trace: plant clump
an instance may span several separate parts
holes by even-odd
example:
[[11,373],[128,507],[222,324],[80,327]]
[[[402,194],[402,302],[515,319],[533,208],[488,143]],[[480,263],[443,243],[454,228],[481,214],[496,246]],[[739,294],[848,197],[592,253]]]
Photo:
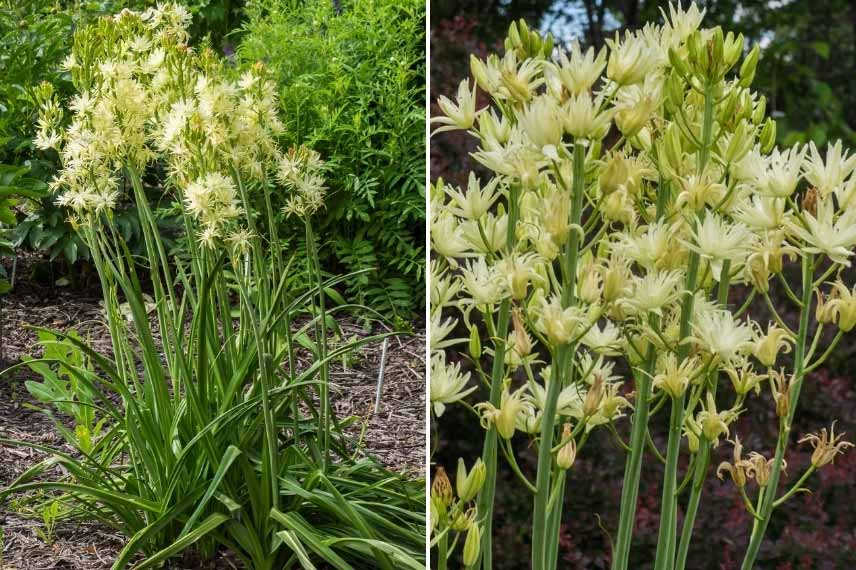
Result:
[[[473,158],[491,174],[483,181],[471,174],[466,191],[437,180],[432,189],[431,231],[434,259],[431,265],[432,401],[440,435],[462,427],[446,425],[441,413],[476,392],[479,401],[470,408],[484,429],[484,481],[471,507],[452,507],[455,516],[442,516],[450,500],[432,496],[432,545],[444,569],[457,533],[472,532],[455,517],[463,511],[479,526],[480,554],[464,561],[468,567],[492,568],[492,517],[500,455],[532,498],[532,569],[557,568],[560,529],[568,475],[594,430],[610,430],[626,450],[626,466],[612,570],[628,568],[642,462],[654,458],[646,452],[650,417],[662,408],[670,413],[667,449],[655,453],[665,462],[655,569],[685,569],[713,447],[734,446],[734,460],[717,468],[718,476],[730,475],[754,522],[742,569],[752,569],[775,508],[800,489],[811,473],[851,445],[830,431],[803,438],[816,448],[812,465],[788,491],[779,490],[794,418],[807,374],[822,365],[851,326],[852,284],[843,277],[856,248],[856,160],[837,142],[824,153],[814,146],[777,149],[775,121],[766,116],[766,99],[751,89],[760,51],[758,45],[747,51],[742,36],[700,27],[705,13],[694,5],[686,9],[670,6],[661,23],[613,37],[602,50],[557,47],[521,22],[511,24],[504,54],[470,59],[472,78],[461,81],[456,102],[443,97],[437,132],[462,129],[479,141]],[[777,412],[778,437],[769,450],[744,453],[735,425],[749,397],[765,397]],[[771,283],[780,283],[800,319],[794,325],[770,301]],[[532,479],[516,462],[524,447],[534,447],[538,463]],[[752,310],[754,297],[765,299],[774,322]],[[630,422],[630,441],[622,442],[613,424]],[[838,328],[826,351],[817,350],[823,332]],[[683,485],[678,477],[679,457],[689,458]],[[735,303],[735,289],[748,293]],[[480,91],[489,103],[479,109]],[[678,527],[679,502],[685,517]]]

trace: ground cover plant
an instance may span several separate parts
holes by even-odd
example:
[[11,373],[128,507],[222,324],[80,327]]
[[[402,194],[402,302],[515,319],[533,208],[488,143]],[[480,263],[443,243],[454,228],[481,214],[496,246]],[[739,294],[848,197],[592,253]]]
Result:
[[[350,276],[324,276],[319,265],[317,219],[326,197],[325,165],[318,153],[300,145],[283,151],[275,140],[283,128],[278,113],[277,92],[263,64],[253,65],[235,82],[213,50],[188,47],[189,12],[180,5],[168,4],[138,12],[127,10],[78,30],[66,65],[76,92],[65,108],[50,83],[39,87],[40,118],[36,145],[59,152],[62,168],[51,184],[60,204],[73,212],[72,224],[89,250],[99,278],[113,356],[96,352],[78,335],[41,331],[44,357],[21,362],[43,378],[26,386],[52,412],[73,419],[73,429],[58,427],[74,453],[3,439],[5,445],[30,445],[51,455],[0,492],[0,501],[34,492],[44,492],[47,514],[59,510],[112,526],[128,539],[112,568],[151,568],[191,547],[204,560],[227,548],[251,568],[423,568],[424,510],[422,484],[392,473],[371,460],[355,460],[329,399],[330,363],[385,334],[330,345],[327,334],[336,328],[337,310],[328,306],[335,287]],[[162,186],[183,205],[180,215],[190,251],[186,259],[169,255],[146,194],[149,185]],[[142,256],[134,256],[115,220],[127,200],[137,209],[144,247]],[[278,233],[278,212],[295,219],[306,243],[303,257],[287,256]],[[298,265],[313,282],[296,293],[285,286]],[[295,356],[299,347],[312,353],[311,363],[299,367]],[[59,464],[66,477],[45,480],[43,474]]]
[[[792,431],[805,376],[822,366],[853,326],[853,283],[846,273],[854,249],[853,159],[840,145],[775,148],[775,123],[765,115],[766,100],[750,89],[758,60],[758,47],[744,54],[742,37],[715,29],[700,29],[703,11],[671,7],[663,24],[612,38],[604,50],[553,50],[552,41],[519,24],[512,24],[503,54],[469,60],[474,81],[463,80],[456,101],[440,98],[439,131],[463,129],[479,140],[473,158],[490,172],[490,179],[471,178],[465,190],[436,181],[432,195],[432,347],[431,394],[438,437],[462,427],[447,423],[449,405],[462,401],[470,414],[454,414],[455,421],[480,422],[485,431],[482,455],[459,462],[454,490],[444,470],[438,470],[432,485],[432,545],[440,569],[455,549],[466,567],[494,567],[492,518],[495,499],[508,491],[496,485],[500,454],[516,483],[532,500],[530,556],[532,568],[557,568],[563,507],[577,503],[569,478],[590,437],[614,436],[626,457],[618,527],[605,530],[613,539],[611,568],[629,568],[643,463],[662,461],[658,529],[653,568],[686,568],[706,540],[694,534],[696,517],[704,505],[704,482],[715,475],[731,480],[738,502],[751,516],[741,568],[753,568],[776,509],[811,486],[812,475],[852,445],[831,424],[810,435]],[[745,451],[740,441],[760,439],[734,430],[738,417],[758,398],[773,410],[773,438]],[[783,482],[788,448],[798,443],[812,450],[810,462]],[[771,282],[783,287],[799,322],[791,327],[769,298]],[[659,412],[669,412],[668,442],[662,452],[650,435],[650,425]],[[713,468],[710,455],[721,445],[730,448],[732,459]],[[538,458],[528,474],[517,461],[531,448]],[[751,300],[763,298],[772,321],[762,322]],[[630,439],[623,442],[616,428],[629,415]],[[738,303],[730,302],[729,291],[741,286],[748,292]],[[830,343],[818,350],[824,329],[835,331]],[[481,387],[486,396],[473,406],[468,397]],[[480,108],[478,95],[487,95],[488,106]]]
[[319,222],[327,239],[322,266],[352,273],[373,266],[377,271],[357,275],[345,282],[349,295],[385,314],[406,320],[421,310],[424,297],[425,152],[425,122],[424,1],[367,0],[290,2],[258,0],[248,3],[238,55],[245,66],[260,60],[268,64],[272,78],[280,86],[285,145],[306,141],[325,157],[330,169],[328,205]]

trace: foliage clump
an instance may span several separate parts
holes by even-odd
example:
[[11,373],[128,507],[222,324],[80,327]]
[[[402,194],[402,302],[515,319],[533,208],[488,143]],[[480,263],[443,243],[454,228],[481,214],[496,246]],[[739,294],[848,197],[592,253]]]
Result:
[[[62,345],[39,359],[20,363],[41,372],[45,382],[27,386],[52,410],[70,411],[82,429],[63,433],[78,455],[47,449],[53,455],[1,491],[0,497],[40,490],[58,491],[72,514],[111,524],[128,539],[113,568],[125,569],[140,552],[147,557],[136,568],[153,567],[191,547],[205,559],[228,547],[250,568],[265,570],[289,567],[380,568],[423,568],[424,509],[420,484],[389,472],[372,460],[357,460],[330,403],[329,363],[386,334],[329,347],[328,332],[335,319],[327,307],[329,291],[350,276],[324,277],[318,261],[317,215],[326,200],[325,166],[319,154],[305,147],[282,149],[276,139],[282,131],[276,88],[263,64],[254,64],[235,80],[212,50],[189,47],[190,12],[178,4],[165,4],[139,12],[127,10],[78,30],[66,65],[76,92],[65,107],[49,83],[38,89],[41,111],[35,145],[58,152],[63,167],[51,183],[59,201],[73,213],[73,225],[88,248],[98,272],[113,355],[98,354],[75,335],[44,336],[43,345]],[[171,257],[150,206],[144,183],[150,179],[175,197],[189,250],[187,258]],[[148,280],[144,288],[136,259],[113,219],[127,201],[139,210]],[[302,259],[289,258],[279,234],[281,215],[294,219],[306,246]],[[286,287],[294,263],[306,266],[307,283],[296,293]],[[55,480],[37,478],[58,463],[67,475]],[[298,343],[312,355],[308,363],[297,363]]]

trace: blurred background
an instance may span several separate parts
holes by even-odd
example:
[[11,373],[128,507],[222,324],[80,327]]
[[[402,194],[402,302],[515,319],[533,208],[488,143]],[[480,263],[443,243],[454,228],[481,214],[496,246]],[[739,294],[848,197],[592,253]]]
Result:
[[[841,138],[852,150],[856,142],[856,2],[841,0],[713,0],[699,3],[707,12],[703,25],[745,34],[747,52],[755,43],[763,47],[753,87],[767,97],[768,111],[777,121],[779,145],[813,142],[821,146]],[[432,117],[440,113],[435,101],[439,95],[453,96],[460,81],[469,74],[469,53],[484,57],[491,52],[502,52],[502,41],[512,20],[522,18],[543,32],[552,32],[560,46],[576,39],[584,46],[600,46],[617,31],[639,28],[649,21],[661,21],[660,9],[669,9],[666,2],[647,0],[492,0],[433,0],[431,6],[431,54],[430,69]],[[843,456],[809,480],[814,493],[797,496],[775,513],[757,566],[759,570],[843,570],[856,568],[856,452]],[[616,530],[625,455],[609,437],[592,438],[570,473],[562,530],[560,567],[567,569],[610,568],[610,537]],[[837,427],[853,436],[856,431],[856,350],[851,342],[843,341],[827,365],[808,376],[801,399],[788,459],[790,484],[809,463],[811,447],[794,445],[797,438],[838,418]],[[710,570],[739,569],[752,523],[731,483],[718,481],[711,474],[704,493],[688,568]],[[512,570],[528,567],[532,498],[507,469],[499,475],[495,529],[495,568]],[[661,464],[651,459],[644,465],[631,569],[650,569],[657,538]],[[459,456],[473,458],[480,455],[483,435],[474,416],[460,405],[449,407],[441,423],[465,428],[432,432],[433,460],[450,468]],[[475,165],[468,155],[476,146],[471,136],[451,131],[431,138],[431,176],[462,185]],[[767,392],[749,401],[749,410],[734,427],[748,449],[770,450],[775,443],[776,419]],[[514,443],[525,459],[524,472],[534,473],[535,454],[524,437]],[[661,413],[653,436],[661,448],[665,445],[667,418]],[[713,466],[728,458],[731,447],[724,445],[714,452]],[[751,308],[761,323],[772,318],[762,303]],[[772,287],[781,313],[791,311],[782,292]],[[747,292],[733,289],[730,302],[742,302]],[[785,319],[795,324],[795,313]],[[855,282],[851,271],[847,282]]]

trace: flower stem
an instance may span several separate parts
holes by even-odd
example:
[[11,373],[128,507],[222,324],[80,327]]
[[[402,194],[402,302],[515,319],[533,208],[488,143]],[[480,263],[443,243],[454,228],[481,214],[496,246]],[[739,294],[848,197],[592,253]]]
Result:
[[[637,387],[636,408],[631,421],[630,453],[627,458],[620,505],[619,526],[613,558],[612,570],[626,570],[628,563],[639,489],[642,461],[649,420],[651,387],[651,379],[653,374],[656,356],[655,350],[652,346],[647,352],[644,370],[635,374]],[[662,219],[670,192],[669,186],[661,177],[657,195],[656,216],[658,220]],[[659,318],[655,315],[650,316],[652,327],[656,329],[659,325]]]
[[[551,480],[553,457],[551,450],[555,429],[555,418],[558,397],[572,363],[573,347],[569,345],[562,345],[556,352],[556,362],[547,391],[547,396],[542,415],[541,433],[539,446],[533,519],[532,570],[545,570],[554,565],[547,561],[550,541],[548,535],[548,519],[552,519],[551,527],[557,526],[561,518],[561,501],[558,502],[552,514],[548,508]],[[577,229],[581,221],[584,189],[585,161],[585,148],[575,140],[573,165],[571,224],[572,231],[567,248],[563,265],[562,305],[567,308],[575,303],[575,292],[576,270],[580,246],[582,237]],[[554,556],[551,551],[550,558]]]
[[782,421],[773,464],[768,485],[761,496],[760,505],[757,510],[760,518],[753,527],[749,544],[741,568],[743,570],[752,570],[772,514],[773,510],[784,458],[800,392],[805,373],[805,358],[814,274],[813,267],[813,256],[805,252],[802,261],[802,304],[796,345],[794,351],[794,370],[792,384],[790,390],[787,414]]
[[[687,506],[675,566],[675,570],[682,570],[685,566],[701,495],[709,464],[710,442],[702,435],[700,439],[700,453],[695,466],[690,496]],[[731,260],[725,260],[723,264],[720,282],[717,291],[717,302],[720,307],[727,307],[731,273]],[[713,380],[709,385],[710,392],[715,396],[718,384],[718,370],[711,373]]]
[[438,545],[437,566],[437,570],[447,570],[448,548],[448,534],[444,533],[440,539]]
[[[477,501],[477,511],[483,522],[480,548],[481,566],[483,570],[492,570],[492,524],[497,474],[498,434],[496,428],[492,426],[487,430],[483,449],[482,460],[486,468],[486,477]],[[504,299],[500,305],[497,328],[492,335],[494,339],[494,352],[491,372],[490,403],[498,408],[500,404],[502,385],[505,375],[505,364],[506,336],[510,322],[510,299]],[[519,209],[518,204],[520,190],[517,185],[511,185],[509,193],[509,219],[506,240],[507,250],[512,250],[515,243],[515,227]]]
[[[672,409],[667,447],[667,464],[664,476],[661,517],[655,560],[655,570],[671,570],[674,565],[676,546],[676,538],[677,498],[674,492],[677,478],[677,462],[680,449],[681,432],[685,395],[672,399]],[[680,318],[679,338],[683,341],[689,335],[699,268],[699,254],[692,252],[688,261],[686,290]],[[710,85],[704,85],[704,110],[701,147],[698,152],[697,164],[698,176],[703,176],[710,153],[713,124],[713,93]],[[679,360],[683,361],[687,356],[689,345],[682,342],[677,351]],[[704,214],[703,210],[699,212],[700,218]]]

